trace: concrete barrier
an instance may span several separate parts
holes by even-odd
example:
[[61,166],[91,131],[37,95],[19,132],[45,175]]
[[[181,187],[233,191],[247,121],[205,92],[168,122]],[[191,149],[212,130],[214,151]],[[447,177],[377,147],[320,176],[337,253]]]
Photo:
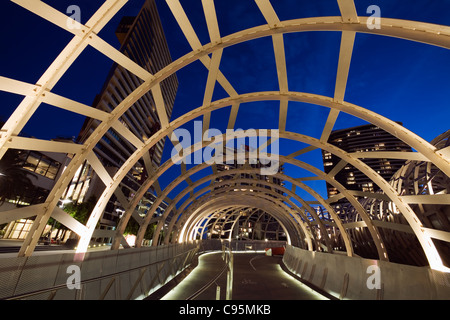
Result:
[[343,254],[336,253],[332,254],[305,250],[288,245],[282,261],[289,271],[299,276],[303,280],[319,288],[338,299],[350,299],[371,300],[382,299],[389,300],[402,299],[406,300],[423,299],[450,299],[450,273],[432,270],[428,267],[418,267],[356,257],[349,257]]

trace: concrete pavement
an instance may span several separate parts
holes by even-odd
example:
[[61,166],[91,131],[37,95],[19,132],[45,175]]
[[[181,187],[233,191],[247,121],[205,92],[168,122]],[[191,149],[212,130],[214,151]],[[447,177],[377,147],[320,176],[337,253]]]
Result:
[[[234,252],[233,292],[232,297],[233,300],[326,300],[328,299],[292,277],[282,270],[280,266],[282,256],[267,256],[263,253],[246,253]],[[200,256],[198,266],[176,287],[164,296],[161,300],[184,300],[198,290],[212,278],[219,273],[223,266],[221,253],[209,253]],[[221,287],[221,300],[225,299],[226,283],[226,271],[212,286],[196,298],[196,300],[215,300],[217,286]]]

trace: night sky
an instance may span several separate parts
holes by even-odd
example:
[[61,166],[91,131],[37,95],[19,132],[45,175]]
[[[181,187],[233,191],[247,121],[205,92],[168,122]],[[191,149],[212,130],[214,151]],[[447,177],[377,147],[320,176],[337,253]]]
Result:
[[[401,121],[405,127],[429,141],[449,129],[450,103],[448,97],[450,90],[450,50],[399,39],[367,34],[357,34],[350,69],[345,100],[378,113],[395,121]],[[0,52],[0,75],[31,83],[35,83],[70,40],[72,35],[10,1],[3,0],[0,4],[0,19],[3,24],[2,45]],[[333,96],[339,54],[340,32],[303,32],[284,35],[285,43],[289,90]],[[272,90],[279,90],[271,37],[266,37],[224,49],[220,69],[239,93]],[[90,106],[102,87],[113,62],[89,46],[76,61],[52,91]],[[379,5],[382,17],[414,20],[450,26],[450,0],[428,1],[356,0],[357,15],[370,16],[365,11],[369,5]],[[28,135],[48,140],[57,136],[76,137],[85,118],[43,103],[22,132]],[[221,36],[266,23],[253,0],[215,0]],[[195,62],[177,73],[180,84],[172,119],[201,105],[208,73],[200,62]],[[337,0],[271,0],[280,20],[318,16],[340,16]],[[290,103],[286,129],[319,138],[328,114],[328,108],[300,103]],[[235,128],[278,128],[278,102],[241,104]],[[189,52],[190,48],[165,2],[156,0],[171,53],[174,60]],[[114,32],[122,16],[137,14],[142,4],[142,0],[130,0],[98,35],[118,49],[119,45]],[[210,41],[200,0],[181,1],[203,45]],[[46,0],[46,2],[64,13],[69,5],[80,5],[82,23],[86,22],[104,1],[90,0]],[[24,97],[0,91],[0,118],[5,122]],[[211,127],[225,130],[230,108],[212,112]],[[340,113],[334,130],[364,124],[362,120]],[[298,158],[323,169],[320,151],[316,150]],[[281,141],[281,154],[287,155],[302,147],[300,143]],[[324,182],[312,181],[308,183],[326,197]],[[224,90],[217,83],[213,100],[226,97]],[[172,145],[168,142],[164,158],[169,157]],[[299,170],[292,176],[310,175]]]

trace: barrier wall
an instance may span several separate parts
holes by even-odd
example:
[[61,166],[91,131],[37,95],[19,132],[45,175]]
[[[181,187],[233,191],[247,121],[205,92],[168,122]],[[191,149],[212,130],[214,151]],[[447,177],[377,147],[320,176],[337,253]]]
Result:
[[[192,263],[196,252],[222,250],[222,242],[218,240],[205,240],[194,244],[173,244],[164,246],[115,250],[109,250],[88,252],[82,262],[74,262],[74,253],[68,253],[62,254],[58,252],[19,258],[0,258],[0,299],[65,299],[74,300],[113,299],[118,300],[144,298],[168,282]],[[286,242],[272,241],[232,241],[230,244],[233,251],[242,251],[263,250],[267,247],[282,246]],[[68,288],[68,284],[80,286],[73,289]],[[80,277],[76,279],[77,271]]]
[[[190,265],[198,249],[197,244],[175,244],[165,246],[141,248],[137,249],[96,251],[86,253],[85,259],[81,262],[74,262],[74,254],[61,254],[39,255],[21,258],[0,258],[0,299],[81,299],[114,299],[118,300],[144,298],[169,281],[180,272]],[[79,277],[77,282],[77,273]]]
[[282,247],[286,245],[286,241],[279,241],[249,240],[232,240],[232,241],[216,239],[210,240],[203,240],[199,242],[199,251],[213,251],[222,250],[222,244],[225,243],[230,247],[232,251],[263,251],[267,248],[278,247]]
[[340,299],[355,299],[368,300],[383,299],[388,300],[403,299],[407,300],[420,299],[450,299],[450,274],[433,270],[428,267],[418,267],[356,257],[350,257],[336,253],[332,254],[308,251],[288,245],[283,258],[283,262],[290,271],[300,277],[306,282],[311,284]]

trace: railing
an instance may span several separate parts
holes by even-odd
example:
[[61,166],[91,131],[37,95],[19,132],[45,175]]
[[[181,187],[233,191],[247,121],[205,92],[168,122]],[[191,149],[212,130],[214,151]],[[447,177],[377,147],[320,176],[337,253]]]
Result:
[[8,258],[0,259],[0,299],[18,300],[25,299],[74,299],[78,300],[93,299],[111,299],[124,300],[144,298],[162,286],[190,265],[198,249],[197,244],[180,244],[166,246],[136,249],[89,252],[83,262],[74,262],[72,254],[36,256],[25,258]]
[[234,263],[233,254],[230,245],[227,249],[227,247],[228,246],[224,245],[222,250],[223,252],[222,256],[224,260],[227,267],[227,281],[226,296],[226,300],[232,300],[233,282],[233,267]]
[[120,300],[145,298],[169,281],[185,269],[193,262],[196,253],[206,251],[222,251],[224,265],[215,278],[208,282],[208,287],[215,283],[219,277],[227,270],[227,288],[226,299],[232,299],[233,267],[233,251],[263,250],[265,247],[280,246],[282,242],[246,241],[233,241],[208,240],[189,244],[174,244],[163,246],[134,249],[109,250],[93,252],[88,252],[82,262],[74,262],[74,253],[39,255],[28,257],[4,258],[0,257],[0,299],[18,300],[23,299],[92,300],[101,299],[113,299]]
[[226,240],[215,239],[213,240],[203,240],[199,243],[200,247],[199,250],[200,252],[205,251],[218,251],[222,249],[222,245],[226,243],[232,251],[262,251],[266,248],[277,247],[282,247],[286,245],[286,241],[274,241],[252,240],[234,240],[230,241]]
[[336,299],[357,299],[370,300],[381,299],[392,300],[443,299],[448,300],[450,296],[450,273],[434,270],[429,267],[419,267],[357,257],[350,257],[340,254],[333,254],[322,252],[314,252],[287,245],[283,260],[284,264],[288,270],[316,289],[327,294]]

